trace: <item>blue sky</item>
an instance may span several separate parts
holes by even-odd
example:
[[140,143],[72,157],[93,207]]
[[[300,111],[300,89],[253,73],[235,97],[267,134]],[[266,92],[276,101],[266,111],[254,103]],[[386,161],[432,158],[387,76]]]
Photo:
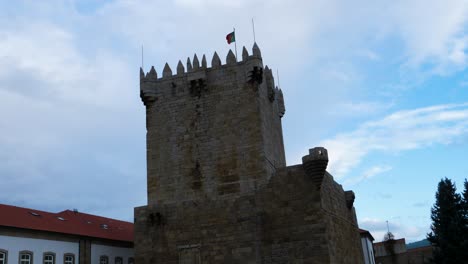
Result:
[[347,1],[341,0],[299,1],[259,0],[90,1],[0,1],[0,176],[0,202],[51,211],[76,208],[82,211],[132,221],[134,206],[146,205],[145,112],[139,97],[139,68],[141,64],[141,44],[145,51],[144,67],[147,72],[153,64],[160,75],[166,61],[174,71],[179,59],[205,54],[209,62],[215,50],[224,62],[230,46],[225,43],[225,35],[235,27],[239,52],[244,44],[250,51],[253,44],[251,17],[255,19],[256,38],[266,65],[279,72],[286,105],[283,126],[288,165],[298,164],[309,148],[320,145],[328,148],[330,159],[329,170],[340,184],[356,193],[356,208],[360,226],[371,231],[377,240],[382,240],[387,219],[394,234],[412,241],[422,239],[429,230],[431,209],[437,184],[442,177],[452,178],[460,189],[468,174],[468,1]]

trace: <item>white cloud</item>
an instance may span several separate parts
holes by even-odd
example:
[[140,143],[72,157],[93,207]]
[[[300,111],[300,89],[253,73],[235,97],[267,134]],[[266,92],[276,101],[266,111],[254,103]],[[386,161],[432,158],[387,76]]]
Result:
[[330,159],[329,168],[330,172],[339,178],[345,176],[349,171],[360,163],[364,157],[371,153],[376,151],[387,152],[397,152],[407,150],[420,148],[434,144],[450,144],[456,140],[461,136],[468,134],[468,104],[459,104],[457,105],[440,105],[410,110],[399,111],[389,115],[380,120],[368,122],[361,125],[354,131],[337,135],[333,138],[322,141],[320,145],[326,147],[330,154]]
[[350,186],[354,185],[360,182],[374,177],[377,175],[385,173],[391,170],[393,168],[392,167],[387,165],[384,165],[380,166],[374,166],[370,168],[363,172],[360,176],[346,180],[343,185]]
[[458,69],[466,67],[467,62],[466,57],[466,43],[467,33],[465,29],[468,21],[468,1],[464,0],[456,0],[448,2],[440,1],[427,1],[420,0],[416,1],[397,1],[395,5],[391,7],[392,16],[391,21],[393,21],[395,28],[402,37],[406,44],[406,53],[409,65],[418,66],[425,63],[435,64],[434,68],[436,72],[441,73],[454,68]]

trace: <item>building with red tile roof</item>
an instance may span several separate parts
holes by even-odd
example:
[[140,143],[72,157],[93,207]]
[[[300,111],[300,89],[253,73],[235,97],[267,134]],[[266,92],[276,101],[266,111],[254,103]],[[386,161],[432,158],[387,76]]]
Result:
[[84,213],[70,210],[54,213],[32,209],[0,204],[0,264],[35,264],[39,263],[50,264],[62,263],[67,264],[107,264],[113,263],[117,264],[133,263],[133,223]]

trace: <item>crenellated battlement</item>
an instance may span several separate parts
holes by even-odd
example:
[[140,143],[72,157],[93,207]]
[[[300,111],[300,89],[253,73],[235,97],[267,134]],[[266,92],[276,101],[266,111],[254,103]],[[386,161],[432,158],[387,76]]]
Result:
[[140,69],[140,93],[143,103],[147,105],[155,101],[159,98],[177,97],[183,95],[194,95],[200,98],[207,86],[211,85],[218,86],[223,83],[234,81],[238,84],[244,83],[249,84],[257,91],[262,83],[266,84],[264,87],[267,98],[272,102],[276,101],[278,103],[279,115],[281,118],[284,114],[284,102],[282,91],[275,86],[272,72],[267,65],[264,69],[260,48],[254,43],[251,56],[244,46],[242,50],[242,58],[239,62],[231,49],[226,56],[226,63],[222,64],[221,60],[217,52],[214,52],[211,61],[211,67],[208,67],[207,59],[204,54],[200,62],[196,53],[192,60],[188,57],[185,66],[180,59],[174,73],[168,63],[165,64],[161,74],[159,77],[154,65],[146,75],[141,67]]
[[142,68],[140,68],[140,83],[149,82],[163,82],[174,78],[187,77],[200,71],[223,69],[234,66],[250,65],[262,66],[262,59],[260,50],[255,42],[252,51],[252,55],[250,55],[244,45],[242,52],[242,60],[238,62],[232,50],[229,51],[226,57],[226,63],[222,64],[221,60],[217,52],[214,52],[211,62],[211,67],[207,66],[206,56],[203,53],[201,64],[201,66],[196,53],[194,56],[192,64],[190,57],[187,58],[186,69],[181,60],[177,63],[175,75],[167,62],[162,71],[162,76],[158,78],[158,75],[153,65],[150,70],[150,71],[145,74]]
[[[238,62],[231,49],[226,56],[226,63],[222,64],[221,59],[215,51],[211,60],[211,67],[208,67],[206,56],[202,56],[201,65],[196,53],[192,60],[187,57],[186,68],[180,59],[178,63],[174,74],[168,63],[165,64],[160,77],[153,65],[150,70],[146,75],[140,67],[140,91],[141,97],[145,105],[154,101],[157,96],[166,95],[177,96],[183,94],[195,94],[199,96],[204,86],[211,84],[215,84],[219,81],[224,81],[231,78],[241,78],[237,81],[261,84],[263,81],[263,64],[260,50],[257,44],[253,44],[252,55],[250,55],[245,47],[243,47],[242,54],[242,60]],[[236,77],[231,77],[234,71]]]

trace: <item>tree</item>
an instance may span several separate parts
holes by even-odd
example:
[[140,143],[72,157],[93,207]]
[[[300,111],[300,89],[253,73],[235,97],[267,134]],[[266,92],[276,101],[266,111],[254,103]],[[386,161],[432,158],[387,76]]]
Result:
[[463,204],[463,211],[465,220],[468,220],[468,183],[467,179],[465,179],[464,184],[464,188],[462,204]]
[[468,248],[468,183],[467,179],[465,179],[464,184],[464,190],[462,194],[462,211],[463,219],[462,224],[463,228],[462,237],[462,247],[465,248],[465,253],[464,255],[465,259],[468,259],[468,252],[466,252]]
[[431,210],[431,218],[432,220],[431,231],[427,236],[428,239],[432,244],[434,248],[433,263],[448,264],[453,264],[468,263],[466,248],[464,248],[464,235],[465,228],[464,223],[465,221],[463,213],[464,202],[461,197],[456,191],[455,184],[450,180],[446,178],[440,181],[438,185],[438,189],[435,196],[436,200],[434,205]]

